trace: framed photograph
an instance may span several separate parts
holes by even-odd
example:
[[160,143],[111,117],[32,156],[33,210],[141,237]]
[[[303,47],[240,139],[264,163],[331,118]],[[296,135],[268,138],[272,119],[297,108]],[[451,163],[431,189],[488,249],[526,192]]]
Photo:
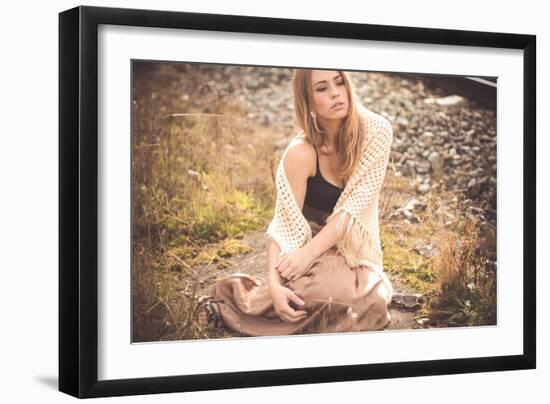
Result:
[[536,368],[535,183],[536,36],[530,35],[149,10],[79,7],[59,13],[59,262],[59,391],[82,398],[526,369]]

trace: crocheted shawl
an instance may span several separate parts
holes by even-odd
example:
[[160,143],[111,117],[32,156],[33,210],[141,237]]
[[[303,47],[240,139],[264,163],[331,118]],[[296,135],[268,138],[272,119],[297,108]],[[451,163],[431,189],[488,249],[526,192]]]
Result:
[[[379,217],[379,196],[388,163],[393,135],[392,127],[386,118],[357,104],[361,115],[365,120],[366,137],[358,165],[345,186],[332,212],[326,221],[343,211],[337,223],[337,234],[341,236],[336,244],[338,250],[351,268],[362,265],[368,265],[383,276],[382,252],[380,242]],[[275,179],[277,195],[274,216],[264,235],[272,238],[279,246],[281,250],[280,257],[303,246],[312,239],[312,231],[295,198],[284,169],[284,159],[289,149],[298,142],[305,142],[305,135],[302,131],[293,138],[284,151],[279,163]],[[350,218],[345,229],[343,227],[346,216]]]

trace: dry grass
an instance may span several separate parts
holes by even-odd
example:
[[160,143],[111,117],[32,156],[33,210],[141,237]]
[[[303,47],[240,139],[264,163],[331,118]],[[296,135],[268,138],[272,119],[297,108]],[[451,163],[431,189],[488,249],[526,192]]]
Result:
[[496,325],[496,228],[486,222],[480,220],[473,214],[468,212],[464,215],[465,210],[459,201],[454,207],[454,213],[453,218],[445,222],[445,226],[436,234],[439,252],[434,259],[433,266],[438,279],[439,287],[439,293],[431,300],[430,315],[437,321],[443,321],[445,325],[453,326],[466,325]]
[[[220,97],[212,88],[205,92],[202,77],[197,70],[186,70],[177,65],[160,65],[155,67],[143,66],[135,71],[134,94],[133,157],[132,161],[133,187],[132,237],[133,241],[133,341],[146,341],[197,338],[205,338],[203,331],[198,328],[191,316],[196,298],[192,291],[203,274],[197,274],[194,268],[213,263],[223,266],[230,256],[250,251],[241,239],[248,232],[265,226],[272,216],[274,189],[272,177],[274,155],[273,142],[268,141],[270,134],[250,126],[242,109],[220,101]],[[192,97],[182,99],[181,94],[174,94],[174,84],[170,80],[187,76],[185,92]]]
[[397,174],[394,166],[390,164],[390,165],[384,180],[384,184],[381,191],[379,208],[380,216],[380,220],[383,221],[388,220],[390,214],[397,208],[403,205],[410,196],[410,195],[414,193],[414,185],[409,178]]
[[[427,208],[418,214],[420,222],[415,224],[402,220],[387,219],[382,221],[381,230],[384,254],[384,264],[387,271],[427,297],[420,315],[431,318],[430,324],[436,326],[483,325],[496,324],[496,228],[481,219],[478,214],[484,208],[470,209],[461,193],[430,193]],[[392,187],[391,175],[388,187]]]

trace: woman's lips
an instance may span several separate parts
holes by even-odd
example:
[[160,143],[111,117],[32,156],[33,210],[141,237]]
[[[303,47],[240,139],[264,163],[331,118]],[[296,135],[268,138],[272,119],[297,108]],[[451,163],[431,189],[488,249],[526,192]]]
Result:
[[344,103],[340,102],[341,103],[338,103],[331,107],[331,109],[340,109],[344,107],[345,106]]

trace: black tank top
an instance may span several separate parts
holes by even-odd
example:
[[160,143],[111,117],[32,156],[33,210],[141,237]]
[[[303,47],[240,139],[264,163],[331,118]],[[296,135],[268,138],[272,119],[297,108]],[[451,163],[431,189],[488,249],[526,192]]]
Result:
[[312,177],[308,177],[306,193],[304,203],[303,213],[306,218],[313,220],[321,224],[324,224],[324,217],[328,216],[332,211],[343,189],[331,184],[322,177],[319,167],[319,157],[317,153],[316,175]]

